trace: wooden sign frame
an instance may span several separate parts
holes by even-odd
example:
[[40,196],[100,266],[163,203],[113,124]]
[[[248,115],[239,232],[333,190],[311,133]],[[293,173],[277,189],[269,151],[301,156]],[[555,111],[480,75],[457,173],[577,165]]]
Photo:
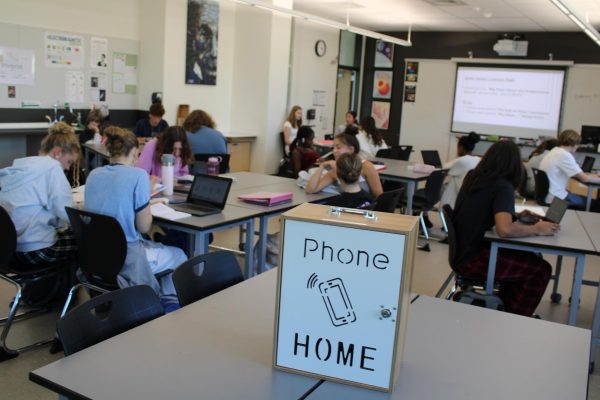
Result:
[[379,213],[348,209],[305,203],[283,214],[281,221],[281,235],[277,284],[273,363],[275,369],[386,392],[392,392],[402,357],[407,321],[411,278],[418,233],[418,217],[387,213]]

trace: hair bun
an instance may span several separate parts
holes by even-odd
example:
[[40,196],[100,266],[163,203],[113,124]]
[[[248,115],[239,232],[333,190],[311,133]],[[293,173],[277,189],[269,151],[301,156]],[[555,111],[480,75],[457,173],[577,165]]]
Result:
[[468,134],[468,139],[474,144],[479,142],[480,140],[480,135],[473,131]]

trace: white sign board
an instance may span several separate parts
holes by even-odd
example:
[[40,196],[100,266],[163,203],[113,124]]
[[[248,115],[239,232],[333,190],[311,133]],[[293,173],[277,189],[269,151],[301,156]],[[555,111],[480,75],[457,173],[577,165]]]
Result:
[[19,85],[33,85],[34,81],[35,63],[35,58],[34,51],[30,49],[24,49],[5,47],[0,47],[0,84]]
[[394,361],[399,299],[402,285],[405,242],[406,236],[402,234],[341,226],[288,219],[284,220],[284,240],[280,274],[279,313],[275,362],[277,366],[371,386],[385,390],[389,390]]

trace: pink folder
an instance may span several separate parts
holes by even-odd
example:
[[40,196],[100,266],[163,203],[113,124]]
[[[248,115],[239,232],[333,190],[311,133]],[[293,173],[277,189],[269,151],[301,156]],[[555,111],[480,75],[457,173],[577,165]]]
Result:
[[281,193],[263,192],[257,192],[238,196],[238,198],[242,200],[247,202],[259,204],[269,206],[289,201],[294,197],[292,192]]

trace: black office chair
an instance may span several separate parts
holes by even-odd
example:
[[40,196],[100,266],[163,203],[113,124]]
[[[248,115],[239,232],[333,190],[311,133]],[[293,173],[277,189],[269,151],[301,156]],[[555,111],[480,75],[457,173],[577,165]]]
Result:
[[59,320],[57,324],[57,331],[65,356],[70,355],[163,315],[164,311],[159,298],[150,286],[139,285],[116,290],[99,295],[74,308]]
[[405,189],[401,188],[392,191],[384,192],[378,196],[376,200],[369,208],[370,210],[383,212],[394,213],[396,209],[400,199]]
[[398,158],[396,159],[403,161],[407,161],[409,160],[412,149],[413,146],[407,145],[401,145],[397,146],[393,146],[398,148],[399,150]]
[[210,253],[196,256],[180,265],[173,273],[173,281],[180,304],[182,307],[218,292],[243,281],[243,276],[241,272],[240,267],[233,253],[226,251],[218,251]]
[[386,149],[382,149],[377,152],[376,157],[406,161],[408,161],[410,154],[412,150],[412,146],[393,146]]
[[[499,309],[503,309],[503,305],[497,294],[489,295],[480,294],[478,291],[485,291],[486,281],[485,277],[478,278],[466,277],[459,272],[456,267],[456,259],[457,241],[455,227],[453,221],[453,211],[451,205],[445,204],[442,208],[446,223],[448,236],[448,263],[452,270],[438,291],[435,296],[439,298],[445,291],[454,278],[454,285],[446,297],[447,300],[452,300],[492,308],[489,303],[493,303],[493,308]],[[495,281],[494,288],[494,294],[499,290],[499,285]]]
[[221,158],[219,165],[219,174],[223,174],[229,171],[230,154],[217,154],[199,153],[195,153],[194,156],[195,161],[190,167],[190,173],[192,174],[207,173],[207,162],[210,157],[217,157]]
[[532,168],[534,178],[535,188],[535,194],[534,198],[538,204],[544,206],[548,206],[546,199],[549,189],[549,181],[547,175],[543,170]]
[[8,315],[0,321],[5,323],[0,336],[0,362],[17,357],[20,353],[52,342],[52,339],[43,340],[17,349],[13,349],[9,348],[6,342],[8,336],[13,322],[27,318],[51,309],[49,306],[35,307],[24,313],[17,314],[17,311],[21,304],[23,291],[26,286],[48,279],[54,278],[59,274],[64,273],[69,266],[68,263],[62,262],[49,264],[32,269],[29,265],[26,272],[15,263],[13,257],[16,250],[17,240],[17,235],[15,227],[8,213],[4,208],[0,207],[0,279],[12,284],[16,288],[16,293],[10,306]]

